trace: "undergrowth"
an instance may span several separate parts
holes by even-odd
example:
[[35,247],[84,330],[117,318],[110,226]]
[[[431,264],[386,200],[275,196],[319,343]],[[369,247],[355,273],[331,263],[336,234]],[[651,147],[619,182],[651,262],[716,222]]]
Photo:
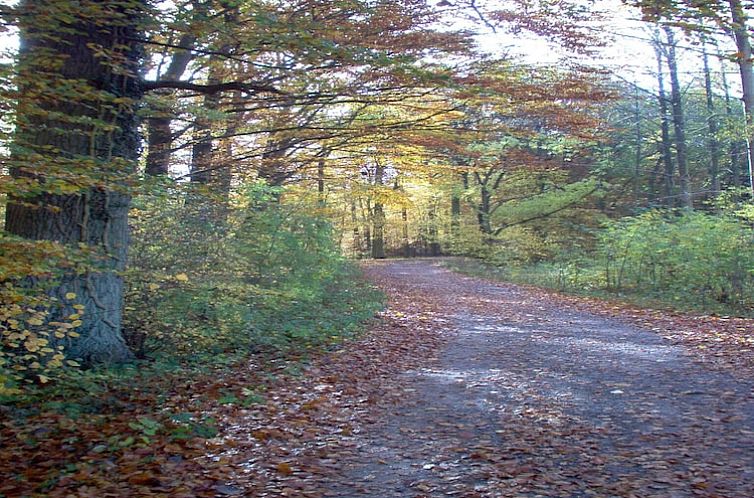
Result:
[[571,294],[621,300],[642,306],[695,312],[742,316],[754,316],[754,254],[751,229],[745,219],[719,214],[715,215],[698,212],[678,213],[662,211],[650,211],[642,215],[613,222],[596,232],[596,244],[588,249],[574,245],[566,247],[552,257],[523,259],[511,257],[505,245],[482,257],[456,259],[446,264],[461,272],[521,284],[532,285]]
[[129,268],[124,275],[127,287],[124,317],[124,336],[135,357],[133,362],[117,366],[59,369],[49,384],[42,385],[14,382],[13,376],[5,375],[0,401],[14,416],[24,417],[51,410],[73,418],[83,414],[104,414],[122,409],[136,391],[141,399],[159,404],[159,396],[177,382],[226,371],[253,357],[261,363],[283,359],[294,365],[304,363],[311,352],[325,349],[355,336],[367,321],[383,306],[383,296],[362,278],[357,267],[342,257],[331,236],[329,224],[311,214],[306,204],[279,202],[280,191],[257,184],[245,186],[231,205],[214,202],[203,192],[176,185],[154,185],[135,200],[132,216],[132,246]]

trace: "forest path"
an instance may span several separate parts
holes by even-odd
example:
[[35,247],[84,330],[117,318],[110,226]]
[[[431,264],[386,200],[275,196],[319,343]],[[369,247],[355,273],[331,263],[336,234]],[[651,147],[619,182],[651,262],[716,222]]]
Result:
[[[422,350],[415,366],[401,372],[386,396],[365,412],[370,414],[353,435],[349,451],[336,456],[335,469],[323,497],[493,497],[522,496],[754,497],[754,381],[697,361],[693,350],[622,320],[588,312],[547,298],[541,291],[459,275],[426,260],[397,260],[366,265],[367,275],[388,293],[392,300],[387,313],[406,333],[433,334],[438,340],[432,350]],[[406,357],[418,353],[403,347]]]

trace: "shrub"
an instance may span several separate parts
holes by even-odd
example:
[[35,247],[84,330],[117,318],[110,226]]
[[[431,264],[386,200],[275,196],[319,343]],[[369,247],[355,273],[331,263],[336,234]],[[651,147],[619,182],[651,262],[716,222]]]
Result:
[[229,205],[221,206],[201,193],[182,186],[154,190],[137,201],[130,267],[127,278],[126,337],[139,356],[176,355],[186,358],[199,355],[266,349],[304,348],[328,342],[351,332],[350,327],[375,311],[381,300],[365,283],[360,283],[354,269],[341,256],[331,237],[329,224],[307,213],[307,206],[277,201],[282,192],[257,183],[239,188],[239,194]]
[[717,215],[700,212],[686,212],[678,213],[655,210],[611,224],[601,235],[601,247],[605,284],[609,289],[661,295],[681,301],[725,304],[736,308],[751,309],[754,303],[754,234],[749,226],[738,218],[728,215]]

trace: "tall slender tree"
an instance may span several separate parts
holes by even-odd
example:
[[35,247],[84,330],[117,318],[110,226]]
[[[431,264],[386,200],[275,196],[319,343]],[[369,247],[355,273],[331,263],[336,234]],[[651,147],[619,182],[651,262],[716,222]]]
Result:
[[666,36],[666,58],[669,71],[671,86],[671,104],[675,146],[678,169],[681,205],[686,208],[693,208],[693,203],[690,188],[690,178],[688,169],[685,121],[681,88],[678,73],[675,34],[672,27],[664,25],[663,30]]

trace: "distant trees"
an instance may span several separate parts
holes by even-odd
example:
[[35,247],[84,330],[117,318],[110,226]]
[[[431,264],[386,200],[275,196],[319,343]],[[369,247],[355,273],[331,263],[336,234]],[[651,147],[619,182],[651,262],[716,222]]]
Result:
[[[680,26],[687,32],[693,33],[704,38],[715,32],[734,39],[737,50],[733,55],[739,71],[742,93],[742,97],[748,130],[746,131],[750,143],[754,134],[754,62],[752,58],[751,38],[749,32],[749,20],[741,0],[718,0],[707,2],[696,2],[692,1],[672,2],[664,0],[641,0],[634,3],[642,9],[646,20]],[[754,164],[754,147],[748,147],[749,163]]]

